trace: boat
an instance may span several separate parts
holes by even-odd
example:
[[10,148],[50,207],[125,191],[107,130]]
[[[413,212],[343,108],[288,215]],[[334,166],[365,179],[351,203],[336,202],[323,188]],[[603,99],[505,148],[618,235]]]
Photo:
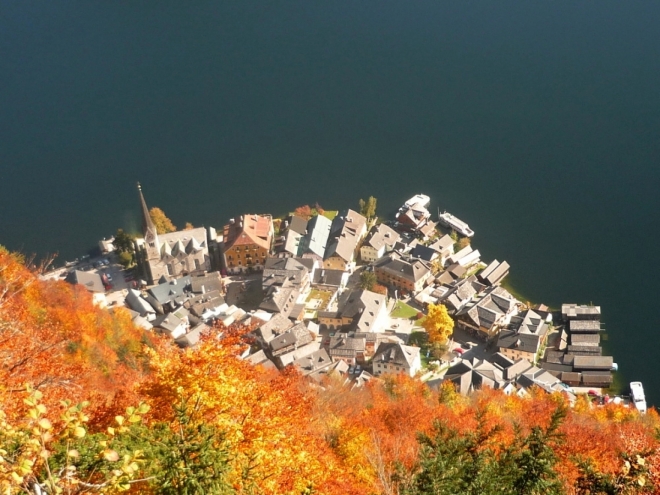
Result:
[[430,202],[430,197],[423,194],[418,194],[408,199],[400,209],[401,210],[407,209],[412,207],[416,205],[421,205],[419,206],[426,207]]
[[641,382],[630,382],[631,397],[635,406],[640,413],[645,413],[647,409],[643,387]]
[[469,228],[468,224],[459,219],[450,213],[446,212],[446,211],[439,215],[439,221],[441,224],[454,230],[458,233],[466,237],[471,237],[474,235],[474,231]]

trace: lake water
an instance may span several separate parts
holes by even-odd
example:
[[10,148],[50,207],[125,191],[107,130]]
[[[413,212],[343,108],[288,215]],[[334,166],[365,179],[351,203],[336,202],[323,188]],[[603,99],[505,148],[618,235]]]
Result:
[[0,244],[27,252],[58,251],[62,259],[74,258],[119,227],[134,229],[140,225],[135,183],[141,180],[148,203],[162,207],[175,223],[221,226],[231,217],[246,212],[283,213],[300,204],[317,202],[329,209],[356,207],[359,197],[377,196],[381,215],[392,214],[401,202],[420,191],[431,196],[435,207],[449,210],[470,224],[483,258],[509,261],[513,285],[531,300],[557,306],[564,302],[599,303],[608,332],[607,346],[620,366],[619,381],[643,380],[651,402],[660,403],[655,265],[659,235],[658,190],[660,175],[660,4],[649,2],[433,2],[194,2],[39,2],[7,1],[0,4]]

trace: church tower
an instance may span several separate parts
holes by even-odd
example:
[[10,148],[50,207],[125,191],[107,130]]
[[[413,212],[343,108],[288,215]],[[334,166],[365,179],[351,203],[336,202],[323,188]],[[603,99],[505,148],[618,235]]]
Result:
[[142,191],[140,183],[137,184],[142,210],[143,231],[147,260],[160,260],[160,247],[156,228],[150,216]]

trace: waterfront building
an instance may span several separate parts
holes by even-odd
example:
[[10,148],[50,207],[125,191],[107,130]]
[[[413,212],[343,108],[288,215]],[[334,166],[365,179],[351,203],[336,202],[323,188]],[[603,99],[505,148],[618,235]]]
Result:
[[240,273],[255,269],[262,270],[267,257],[270,252],[274,233],[272,218],[270,215],[263,215],[249,214],[240,216],[237,220],[233,219],[223,228],[225,265],[229,273]]
[[191,274],[202,274],[211,269],[211,264],[208,246],[207,232],[204,227],[162,234],[158,233],[149,213],[140,185],[138,183],[138,189],[142,215],[144,237],[135,241],[137,260],[149,284],[153,285],[163,277],[168,280]]

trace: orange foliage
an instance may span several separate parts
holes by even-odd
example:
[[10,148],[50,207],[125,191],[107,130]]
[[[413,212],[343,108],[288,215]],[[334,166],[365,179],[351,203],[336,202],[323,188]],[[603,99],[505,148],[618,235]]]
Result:
[[140,375],[144,364],[142,346],[143,332],[134,326],[127,312],[117,311],[114,315],[93,305],[91,296],[80,287],[54,281],[41,281],[21,263],[21,258],[0,247],[0,394],[3,398],[5,412],[10,416],[23,413],[24,407],[22,402],[27,382],[44,393],[44,404],[49,407],[57,405],[65,397],[76,402],[97,396],[97,402],[103,402]]

